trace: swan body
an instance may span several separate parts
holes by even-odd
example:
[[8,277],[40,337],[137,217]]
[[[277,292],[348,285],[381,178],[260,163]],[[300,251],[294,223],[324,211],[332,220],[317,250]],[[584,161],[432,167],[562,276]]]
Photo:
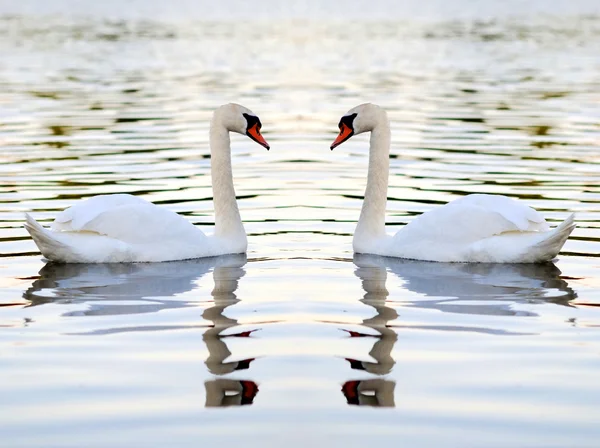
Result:
[[50,230],[43,227],[27,213],[25,227],[44,256],[53,261],[73,263],[148,262],[157,262],[209,257],[227,254],[245,253],[247,248],[247,237],[241,220],[233,186],[229,131],[246,134],[268,149],[268,145],[260,135],[261,122],[252,112],[240,105],[228,104],[216,109],[211,122],[210,136],[211,150],[211,168],[215,215],[215,234],[207,236],[187,220],[176,213],[129,194],[100,195],[80,202],[65,210],[57,216]]
[[385,232],[385,216],[389,171],[390,128],[386,112],[378,106],[371,104],[363,104],[350,110],[339,122],[340,134],[332,145],[331,150],[356,134],[371,131],[367,185],[361,213],[353,239],[353,248],[356,253],[361,253],[428,261],[449,262],[530,263],[550,261],[557,255],[575,226],[573,214],[556,228],[550,229],[542,215],[527,205],[506,196],[482,194],[471,194],[421,215],[392,236]]

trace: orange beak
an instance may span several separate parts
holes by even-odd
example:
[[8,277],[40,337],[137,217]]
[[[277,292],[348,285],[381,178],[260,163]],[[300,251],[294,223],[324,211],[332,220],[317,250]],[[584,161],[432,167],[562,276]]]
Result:
[[354,133],[354,131],[349,127],[342,123],[340,126],[340,132],[338,136],[332,144],[330,148],[332,150],[336,147],[350,138]]
[[268,150],[271,149],[269,145],[260,133],[260,131],[258,125],[259,124],[255,124],[255,125],[247,130],[247,134],[250,138],[258,143],[264,147]]

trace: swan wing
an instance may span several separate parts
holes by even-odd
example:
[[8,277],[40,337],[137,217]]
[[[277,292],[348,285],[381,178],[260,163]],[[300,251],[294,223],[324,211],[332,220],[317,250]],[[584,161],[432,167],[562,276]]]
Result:
[[92,197],[86,200],[80,201],[74,205],[66,209],[57,216],[51,226],[52,230],[57,231],[64,231],[75,232],[84,230],[85,225],[103,213],[121,206],[147,204],[151,204],[150,202],[135,196],[127,194],[113,194],[109,195],[100,195]]
[[199,236],[205,235],[187,220],[176,213],[131,195],[107,195],[94,197],[77,204],[61,213],[53,224],[53,230],[82,233],[94,233],[112,238],[130,244],[155,244],[159,242],[164,244],[173,239],[180,241],[188,240],[197,242]]
[[406,226],[397,234],[398,238],[412,240],[416,239],[451,242],[455,243],[471,243],[482,239],[509,232],[525,232],[548,231],[549,227],[543,216],[533,209],[523,203],[505,196],[480,194],[472,194],[451,202],[421,215]]

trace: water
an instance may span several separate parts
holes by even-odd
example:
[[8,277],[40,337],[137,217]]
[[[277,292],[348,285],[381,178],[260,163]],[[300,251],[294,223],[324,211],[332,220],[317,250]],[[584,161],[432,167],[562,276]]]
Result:
[[[595,2],[514,2],[437,2],[350,2],[346,11],[334,2],[305,2],[289,9],[274,3],[221,2],[209,8],[201,2],[0,2],[0,354],[0,433],[5,447],[189,446],[242,443],[246,446],[364,446],[368,443],[421,447],[442,446],[595,447],[598,441],[600,350],[600,160],[597,147],[600,140],[600,11]],[[45,265],[22,226],[24,211],[45,222],[79,199],[103,193],[130,192],[169,208],[210,231],[213,223],[207,126],[213,109],[228,100],[242,103],[260,115],[271,152],[238,135],[232,145],[236,191],[250,243],[248,255],[150,265]],[[367,137],[359,136],[330,152],[340,115],[363,101],[374,101],[389,110],[393,136],[388,215],[389,231],[395,231],[421,213],[470,192],[499,193],[526,200],[554,224],[576,211],[578,225],[555,264],[536,266],[448,265],[351,255],[351,236],[358,216],[366,179]]]

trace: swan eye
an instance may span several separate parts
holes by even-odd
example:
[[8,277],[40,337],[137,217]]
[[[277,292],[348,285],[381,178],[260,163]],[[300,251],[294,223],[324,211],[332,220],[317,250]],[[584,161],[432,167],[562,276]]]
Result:
[[345,116],[342,117],[339,124],[340,130],[344,125],[347,127],[352,130],[354,130],[354,126],[353,122],[357,115],[357,113],[353,113],[353,114]]
[[245,113],[243,113],[243,115],[246,120],[247,124],[247,128],[248,130],[254,127],[255,127],[259,130],[261,129],[262,125],[259,118],[256,116]]

